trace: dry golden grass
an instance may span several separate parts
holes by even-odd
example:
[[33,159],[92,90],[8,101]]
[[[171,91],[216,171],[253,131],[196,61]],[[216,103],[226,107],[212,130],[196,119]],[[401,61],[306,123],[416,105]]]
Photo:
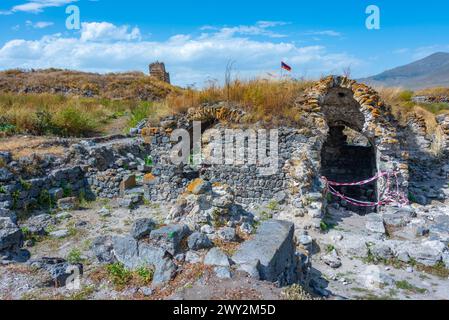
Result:
[[7,93],[19,93],[23,92],[36,93],[68,93],[82,96],[87,94],[110,99],[130,99],[153,100],[162,99],[171,92],[177,90],[175,87],[139,72],[135,72],[102,74],[54,69],[32,71],[10,70],[0,72],[0,92]]
[[400,124],[405,125],[412,118],[422,119],[424,121],[427,133],[433,136],[433,141],[431,147],[431,152],[436,156],[440,155],[444,147],[445,135],[442,129],[437,123],[435,115],[437,114],[449,112],[449,107],[443,104],[417,104],[412,101],[413,95],[422,95],[437,96],[449,94],[449,88],[433,88],[422,90],[416,93],[398,88],[377,88],[377,90],[384,101],[386,101],[391,107],[393,116],[398,120]]
[[114,100],[95,98],[90,98],[70,97],[46,93],[42,94],[0,94],[0,132],[8,133],[12,134],[17,133],[25,133],[37,135],[52,134],[64,136],[85,136],[100,131],[111,120],[122,116],[127,112],[132,111],[138,103],[133,101],[123,100]]
[[271,80],[254,79],[247,81],[235,80],[227,86],[218,86],[214,84],[201,90],[194,90],[190,89],[168,95],[165,101],[168,112],[175,113],[180,112],[206,104],[212,104],[225,101],[229,103],[231,106],[236,105],[244,109],[248,114],[248,121],[275,121],[276,119],[291,120],[295,120],[295,115],[292,111],[296,98],[308,88],[313,83],[304,81],[288,80],[277,81]]
[[4,139],[0,139],[0,151],[6,151],[11,152],[14,159],[18,159],[22,157],[29,156],[33,154],[40,155],[52,154],[55,155],[63,155],[66,150],[63,146],[58,145],[48,146],[47,143],[53,140],[46,137],[29,137],[17,136]]
[[416,94],[417,95],[437,96],[449,96],[449,88],[447,87],[436,87],[434,88],[429,88],[417,91]]

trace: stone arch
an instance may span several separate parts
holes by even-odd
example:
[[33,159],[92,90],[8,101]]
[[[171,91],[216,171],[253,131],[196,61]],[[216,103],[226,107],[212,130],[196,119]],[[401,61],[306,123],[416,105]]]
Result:
[[[400,179],[399,186],[402,192],[407,192],[409,178],[407,159],[407,152],[402,152],[390,108],[385,104],[375,90],[363,84],[358,83],[345,77],[329,76],[316,83],[306,94],[304,105],[315,114],[314,122],[322,124],[321,129],[321,139],[323,147],[331,129],[343,125],[347,126],[363,135],[369,140],[375,151],[375,165],[377,171],[398,171]],[[377,194],[382,194],[385,190],[385,185],[377,184]],[[321,172],[321,160],[318,164],[317,172]]]

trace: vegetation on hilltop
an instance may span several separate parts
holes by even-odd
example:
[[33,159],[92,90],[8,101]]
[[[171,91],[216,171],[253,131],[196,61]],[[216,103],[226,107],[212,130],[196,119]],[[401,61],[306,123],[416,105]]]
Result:
[[213,83],[209,86],[200,90],[195,90],[189,89],[168,95],[164,102],[163,107],[174,113],[186,110],[191,107],[195,108],[204,104],[214,104],[220,102],[227,102],[232,106],[237,106],[244,109],[248,113],[247,121],[252,122],[261,120],[264,121],[289,120],[296,121],[298,116],[293,110],[295,101],[313,82],[293,80],[284,80],[278,81],[272,80],[255,79],[247,81],[235,80],[224,86],[219,86]]
[[0,72],[0,137],[11,134],[24,133],[36,135],[81,136],[86,136],[103,133],[112,122],[119,118],[125,117],[130,120],[121,124],[123,130],[144,118],[141,110],[151,110],[153,101],[163,100],[168,94],[180,91],[180,89],[139,72],[100,74],[54,69],[24,71],[19,69]]
[[[297,123],[301,116],[294,107],[297,100],[314,82],[300,81],[291,79],[275,80],[252,79],[247,81],[235,80],[221,86],[215,83],[199,90],[178,88],[138,72],[100,75],[99,74],[53,69],[33,71],[12,70],[0,72],[0,136],[21,133],[40,135],[75,136],[75,137],[106,134],[114,127],[122,132],[135,125],[146,117],[156,124],[162,118],[168,115],[175,114],[206,104],[211,105],[221,102],[225,102],[234,107],[242,108],[246,113],[245,120],[249,123],[260,121],[274,124]],[[424,95],[445,96],[449,94],[449,88],[427,89],[416,93],[398,88],[378,88],[380,95],[392,108],[392,114],[404,125],[412,115],[417,115],[426,121],[427,129],[435,134],[437,125],[434,115],[443,112],[449,112],[449,105],[445,103],[416,103],[411,99],[415,95]]]
[[75,95],[85,97],[95,97],[111,99],[117,99],[144,100],[151,101],[165,98],[168,94],[179,89],[159,80],[139,72],[116,73],[102,74],[56,69],[34,70],[29,71],[14,69],[0,72],[0,93],[33,93],[38,94],[45,93],[71,95]]

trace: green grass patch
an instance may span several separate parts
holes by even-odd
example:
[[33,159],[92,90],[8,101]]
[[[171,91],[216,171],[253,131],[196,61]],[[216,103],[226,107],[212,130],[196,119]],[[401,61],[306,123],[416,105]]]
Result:
[[409,292],[414,293],[424,294],[428,291],[426,289],[417,287],[413,285],[407,281],[405,280],[401,280],[403,281],[397,281],[396,284],[396,288]]

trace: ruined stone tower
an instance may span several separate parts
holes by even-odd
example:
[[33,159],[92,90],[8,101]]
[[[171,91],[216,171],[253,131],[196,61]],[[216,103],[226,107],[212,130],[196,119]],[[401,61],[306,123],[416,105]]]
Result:
[[170,75],[167,71],[166,73],[165,64],[162,62],[157,61],[155,62],[150,64],[149,66],[149,70],[150,76],[156,77],[158,79],[165,82],[170,83]]

